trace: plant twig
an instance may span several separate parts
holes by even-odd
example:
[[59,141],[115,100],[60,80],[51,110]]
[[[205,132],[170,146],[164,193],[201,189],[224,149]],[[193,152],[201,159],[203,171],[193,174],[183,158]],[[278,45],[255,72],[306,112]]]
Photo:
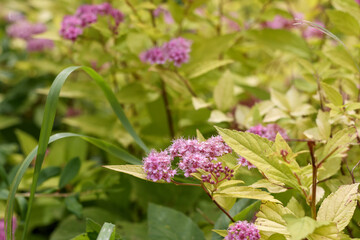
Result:
[[175,184],[176,185],[190,186],[194,186],[201,187],[201,184],[189,183],[184,183],[178,182],[172,179],[171,182]]
[[332,151],[324,157],[325,158],[321,160],[316,166],[318,168],[333,154],[339,149],[339,146],[337,147]]
[[208,191],[204,186],[202,183],[201,186],[203,189],[207,194],[210,198],[221,211],[226,214],[229,219],[233,222],[235,222],[235,221],[229,213],[221,206],[219,204]]
[[166,115],[168,124],[168,126],[171,138],[174,139],[175,135],[174,127],[173,122],[172,116],[169,104],[168,97],[167,95],[165,82],[161,79],[161,94],[164,102]]
[[125,0],[125,2],[130,8],[139,21],[140,23],[144,24],[144,22],[139,15],[136,9],[131,3],[129,0]]
[[316,194],[317,176],[317,171],[316,160],[314,152],[314,147],[315,143],[313,142],[309,142],[307,143],[309,148],[311,158],[312,172],[312,189],[311,202],[310,204],[311,208],[312,218],[316,220]]

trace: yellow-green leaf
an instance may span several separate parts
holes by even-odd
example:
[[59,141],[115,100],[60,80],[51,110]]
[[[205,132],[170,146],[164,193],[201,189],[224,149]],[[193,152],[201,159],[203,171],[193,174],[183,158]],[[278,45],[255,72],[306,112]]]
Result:
[[321,86],[325,93],[329,101],[335,105],[336,106],[341,106],[343,103],[343,99],[341,95],[337,89],[336,89],[332,86],[325,83],[321,83]]
[[141,179],[148,180],[147,177],[146,173],[144,172],[143,167],[142,165],[105,165],[107,166],[103,166],[103,167],[116,171],[128,174],[136,177]]
[[218,196],[225,197],[243,198],[254,199],[273,202],[280,202],[267,192],[261,190],[246,186],[238,186],[236,187],[231,187],[223,189],[214,193],[214,197]]
[[322,203],[318,212],[317,219],[319,221],[326,221],[335,222],[339,231],[341,231],[347,226],[351,219],[355,210],[357,201],[354,199],[358,191],[359,182],[354,184],[341,186],[336,192],[329,195]]

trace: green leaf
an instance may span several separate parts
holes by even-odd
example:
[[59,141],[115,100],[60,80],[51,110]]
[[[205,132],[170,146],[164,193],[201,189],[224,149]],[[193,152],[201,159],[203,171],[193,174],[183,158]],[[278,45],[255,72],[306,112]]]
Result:
[[226,237],[227,235],[227,230],[220,230],[212,229],[212,231],[218,234],[223,237]]
[[212,110],[209,118],[208,121],[214,123],[229,122],[233,121],[233,118],[230,117],[226,115],[222,112],[218,110]]
[[233,217],[235,221],[246,220],[253,217],[256,211],[258,211],[259,208],[261,204],[261,201],[255,201],[255,202],[248,206],[242,210],[237,214]]
[[307,44],[304,39],[295,34],[291,32],[286,30],[272,29],[263,29],[261,30],[252,30],[248,31],[248,37],[255,40],[259,45],[263,45],[271,49],[277,49],[285,51],[290,52],[300,57],[309,59],[311,56],[311,52]]
[[60,189],[64,187],[72,180],[75,178],[78,173],[80,169],[81,163],[79,158],[77,157],[75,157],[68,162],[64,168],[60,176],[59,185],[59,187]]
[[353,16],[348,13],[342,11],[334,10],[326,10],[326,14],[328,15],[330,21],[337,29],[343,33],[350,35],[359,36],[360,34],[360,27],[358,22]]
[[287,224],[287,228],[292,237],[291,239],[294,240],[300,240],[306,238],[309,234],[313,233],[316,227],[316,222],[313,218],[307,217],[297,218],[291,215],[285,215],[284,218]]
[[78,200],[76,196],[70,196],[66,198],[65,201],[66,208],[71,212],[75,214],[78,218],[82,218],[83,214],[83,208],[79,201]]
[[339,106],[343,105],[343,99],[341,95],[337,89],[336,89],[332,86],[325,83],[321,83],[321,86],[325,93],[329,101],[335,105],[335,106]]
[[34,137],[27,133],[16,128],[15,133],[20,144],[22,150],[25,155],[28,155],[35,146],[36,148],[37,143],[36,139]]
[[[72,66],[74,67],[68,67],[58,74],[53,83],[48,94],[45,106],[44,115],[41,128],[39,141],[39,145],[36,158],[35,167],[28,205],[27,216],[25,221],[22,239],[25,239],[27,233],[31,211],[33,203],[40,171],[43,162],[54,122],[60,92],[63,85],[70,74],[76,70],[81,69],[85,71],[99,86],[104,93],[113,110],[125,128],[133,138],[138,145],[147,153],[148,149],[133,128],[131,124],[125,115],[121,106],[117,100],[111,89],[101,76],[92,69],[87,67]],[[7,236],[10,240],[12,237],[11,224],[7,224]],[[22,174],[23,169],[19,169],[18,173]],[[7,220],[11,220],[11,215],[9,215]]]
[[18,117],[8,116],[6,116],[0,115],[0,130],[5,129],[12,126],[19,124],[21,121]]
[[190,94],[184,83],[181,79],[179,75],[169,70],[160,68],[153,67],[153,68],[149,69],[151,70],[158,73],[163,81],[174,90],[177,92],[186,96],[190,95]]
[[337,157],[342,157],[344,153],[348,150],[349,144],[356,138],[356,134],[354,133],[357,131],[353,128],[346,128],[339,131],[325,144],[324,148],[320,148],[315,152],[317,157],[318,161],[323,161],[321,160],[325,159],[330,153],[331,155],[327,160]]
[[239,132],[225,129],[217,128],[218,131],[223,138],[227,145],[228,145],[238,154],[245,158],[251,163],[256,166],[259,170],[263,172],[270,181],[283,183],[287,185],[296,189],[300,190],[297,180],[289,166],[286,165],[281,157],[277,155],[272,142],[267,139],[251,133],[245,132]]
[[348,185],[342,185],[336,192],[329,195],[322,203],[319,209],[317,216],[317,221],[326,221],[335,222],[339,231],[341,231],[347,226],[351,219],[356,208],[357,201],[353,199],[357,195],[359,183]]
[[[107,152],[128,162],[134,164],[139,164],[142,162],[136,158],[122,149],[108,142],[102,140],[87,136],[78,134],[70,133],[59,133],[50,137],[49,142],[50,143],[64,138],[75,137],[79,138],[91,143]],[[12,224],[11,220],[14,209],[15,199],[16,193],[22,179],[27,169],[33,160],[37,153],[38,148],[36,146],[20,165],[15,177],[14,178],[11,185],[8,199],[6,209],[5,221],[8,223],[6,231],[8,237],[12,234]]]
[[192,97],[192,103],[194,107],[195,110],[199,110],[200,109],[209,107],[211,104],[206,102],[202,99],[200,98]]
[[198,77],[206,73],[219,67],[227,65],[234,62],[230,59],[226,59],[224,60],[213,60],[201,62],[199,62],[193,65],[188,71],[188,78],[191,79]]
[[42,183],[51,178],[59,175],[61,171],[61,168],[59,167],[52,166],[42,169],[39,175],[38,183],[37,186],[40,186]]
[[96,233],[97,236],[98,234],[99,233],[101,229],[101,225],[97,223],[91,219],[90,218],[86,218],[86,232],[89,233]]
[[348,51],[342,46],[337,46],[339,47],[333,47],[329,49],[322,51],[327,58],[329,58],[330,61],[339,66],[349,70],[353,72],[358,72],[357,66],[356,66],[352,57]]
[[286,240],[286,237],[280,234],[276,233],[277,234],[273,234],[266,240]]
[[296,215],[294,216],[300,217],[300,218],[305,216],[305,212],[301,204],[297,201],[295,197],[292,197],[289,201],[286,207]]
[[185,240],[205,240],[204,234],[196,224],[188,217],[182,213],[172,209],[150,203],[148,209],[148,226],[149,240],[166,240],[170,239]]
[[288,100],[285,95],[272,89],[271,88],[270,94],[271,92],[271,100],[276,106],[285,111],[290,111],[291,109],[291,107],[288,101]]
[[233,106],[234,100],[234,82],[232,76],[232,74],[228,71],[226,71],[219,80],[218,84],[215,86],[214,91],[214,98],[216,105],[218,109],[223,111],[227,110],[231,107]]
[[334,0],[331,2],[335,9],[345,12],[349,13],[351,15],[360,23],[360,10],[356,1],[348,0]]
[[[136,177],[141,179],[148,180],[147,177],[147,176],[143,169],[143,165],[106,165],[108,166],[103,166],[103,167],[116,171],[128,174]],[[161,182],[160,180],[159,182]]]
[[97,238],[97,240],[115,240],[115,225],[110,223],[104,223]]
[[257,218],[255,222],[256,227],[260,230],[260,233],[263,237],[263,235],[270,236],[275,233],[284,234],[282,235],[288,236],[290,235],[287,229],[285,220],[281,217],[287,214],[292,214],[292,212],[288,209],[279,204],[274,203],[270,202],[266,202],[260,206],[260,211],[256,214]]
[[308,237],[309,240],[337,240],[341,239],[339,236],[339,232],[337,228],[335,223],[322,223],[318,222],[318,226],[315,230],[314,233],[310,234]]
[[267,192],[261,190],[246,186],[238,186],[236,187],[231,187],[223,189],[214,193],[214,197],[220,196],[223,197],[241,198],[254,199],[273,202],[280,202]]
[[280,185],[277,185],[273,183],[266,179],[261,179],[256,182],[250,185],[250,187],[255,188],[263,188],[267,189],[270,193],[279,193],[287,191],[288,190]]
[[318,127],[319,134],[323,140],[328,140],[330,136],[331,132],[331,125],[329,121],[329,114],[328,112],[324,112],[320,110],[319,110],[316,121],[316,123]]

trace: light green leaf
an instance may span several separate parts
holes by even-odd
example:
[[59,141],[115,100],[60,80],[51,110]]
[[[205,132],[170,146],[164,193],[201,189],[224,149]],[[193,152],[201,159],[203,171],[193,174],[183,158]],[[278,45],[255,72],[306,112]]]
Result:
[[22,152],[23,150],[24,155],[28,155],[32,150],[34,148],[37,146],[37,142],[35,138],[29,134],[21,130],[17,129],[16,128],[15,133],[17,138],[20,144],[21,148]]
[[218,109],[224,111],[229,109],[233,105],[234,101],[234,84],[233,77],[230,71],[226,71],[219,80],[218,84],[215,86],[214,91],[214,98],[216,105]]
[[297,218],[291,215],[285,215],[284,218],[287,224],[287,228],[292,237],[291,239],[294,240],[300,240],[305,238],[315,230],[316,226],[316,222],[313,218],[307,217]]
[[227,230],[220,230],[212,229],[212,231],[218,234],[223,237],[226,237],[227,235]]
[[280,119],[289,118],[290,118],[290,116],[282,110],[278,108],[274,108],[267,112],[263,120],[263,122],[275,122]]
[[287,185],[296,189],[300,190],[297,180],[289,166],[286,165],[281,157],[277,156],[273,142],[254,134],[246,132],[239,132],[225,129],[217,128],[218,131],[223,138],[226,143],[238,154],[245,158],[254,165],[261,171],[266,175],[269,180],[277,183],[281,182]]
[[292,197],[289,201],[286,207],[296,215],[294,216],[300,217],[300,218],[305,216],[305,212],[302,206],[297,200],[295,197]]
[[332,86],[325,83],[321,83],[321,86],[325,93],[329,101],[335,105],[336,106],[341,106],[343,103],[343,99],[341,95],[337,89],[336,89]]
[[259,45],[263,45],[271,49],[277,49],[285,51],[290,52],[300,57],[305,58],[311,58],[311,52],[305,40],[292,32],[286,30],[272,29],[263,29],[261,30],[254,30],[248,31],[248,37],[255,40]]
[[345,12],[349,13],[351,15],[360,23],[360,10],[356,1],[348,0],[334,0],[331,2],[335,9]]
[[280,202],[267,192],[261,190],[246,186],[238,186],[236,187],[231,187],[227,188],[217,191],[214,193],[214,197],[220,196],[223,197],[241,198],[256,199],[265,201],[276,202]]
[[322,51],[325,56],[332,62],[335,64],[340,66],[353,72],[357,72],[357,66],[356,66],[352,57],[342,46],[337,46],[339,47],[333,47],[329,49]]
[[271,193],[278,193],[285,192],[287,189],[283,187],[270,182],[269,180],[265,179],[260,179],[260,180],[250,185],[250,187],[255,188],[265,188]]
[[143,165],[105,165],[107,166],[103,166],[103,167],[116,171],[128,174],[136,177],[141,179],[148,180],[147,177],[147,176],[143,169]]
[[0,115],[0,130],[3,129],[19,124],[21,122],[20,118],[11,116],[6,116]]
[[360,27],[358,22],[353,16],[348,13],[342,11],[334,10],[326,10],[326,14],[328,15],[330,21],[337,29],[343,33],[350,35],[359,36],[360,34]]
[[329,120],[329,114],[328,112],[324,112],[320,110],[319,110],[316,121],[317,127],[318,125],[318,130],[322,140],[328,140],[330,136],[331,132],[331,126]]
[[354,128],[346,128],[339,131],[328,141],[324,147],[325,148],[321,148],[315,152],[317,157],[318,161],[322,161],[324,159],[331,153],[331,155],[332,156],[328,157],[328,160],[332,158],[339,157],[341,157],[348,149],[349,144],[354,140],[356,136]]
[[290,111],[291,109],[291,107],[287,99],[284,94],[281,93],[273,89],[270,90],[271,96],[271,100],[276,106],[285,111]]
[[229,117],[222,112],[218,110],[213,110],[211,113],[209,118],[208,121],[214,123],[226,122],[230,122],[234,120],[230,117]]
[[101,229],[97,238],[97,240],[115,240],[115,225],[110,223],[104,223]]
[[339,240],[339,231],[337,228],[335,223],[322,223],[318,222],[318,226],[313,233],[308,236],[308,239],[311,240]]
[[234,61],[230,59],[227,59],[223,60],[211,60],[209,61],[199,62],[193,65],[192,68],[189,69],[187,73],[188,74],[188,78],[190,79],[198,77],[206,73],[219,67],[224,66],[233,62]]
[[169,70],[165,69],[157,68],[158,67],[153,67],[148,70],[150,70],[158,73],[164,82],[174,90],[179,93],[185,96],[191,95],[190,94],[188,90],[185,85],[177,74]]
[[277,234],[273,234],[266,240],[286,240],[286,237],[280,234],[276,233]]
[[347,226],[351,219],[355,210],[357,201],[353,199],[357,195],[359,183],[348,185],[342,185],[336,192],[329,195],[322,203],[319,209],[317,217],[317,221],[326,221],[335,222],[339,231],[341,231]]
[[202,99],[200,98],[192,97],[192,103],[194,107],[195,110],[199,110],[200,109],[209,107],[211,104],[206,102]]
[[260,234],[263,235],[271,236],[272,234],[277,233],[282,234],[288,237],[290,234],[287,229],[285,220],[281,217],[287,214],[292,214],[292,212],[288,209],[284,207],[280,204],[278,204],[270,202],[266,202],[260,206],[260,211],[256,214],[257,218],[255,222],[256,227],[260,230]]

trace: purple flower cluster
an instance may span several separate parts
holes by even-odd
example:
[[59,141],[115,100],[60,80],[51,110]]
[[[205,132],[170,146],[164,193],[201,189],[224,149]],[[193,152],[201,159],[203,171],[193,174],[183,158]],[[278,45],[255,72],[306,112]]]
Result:
[[231,180],[231,179],[233,176],[234,170],[229,168],[228,166],[223,167],[222,163],[220,162],[215,163],[209,162],[211,163],[207,163],[203,166],[203,170],[206,170],[204,171],[209,172],[209,174],[201,176],[203,182],[207,182],[211,184],[216,184],[221,182],[227,179],[227,180]]
[[50,49],[54,47],[54,44],[52,40],[46,39],[41,39],[33,38],[34,35],[42,33],[46,31],[47,29],[45,25],[41,23],[38,23],[34,24],[27,21],[26,19],[22,18],[17,18],[20,20],[16,21],[13,21],[13,25],[12,23],[7,29],[7,34],[11,37],[24,39],[27,43],[27,50],[30,51],[42,51],[46,49]]
[[[6,240],[6,232],[4,219],[1,219],[0,222],[0,240]],[[15,217],[13,217],[12,222],[12,229],[14,235],[17,225],[17,221]]]
[[[177,171],[176,169],[171,169],[171,162],[176,158],[181,158],[177,167],[183,171],[185,177],[190,177],[191,173],[196,173],[198,168],[205,170],[205,171],[219,169],[220,166],[215,165],[212,161],[223,155],[232,152],[231,148],[227,146],[220,136],[210,137],[207,141],[200,142],[194,139],[185,139],[181,138],[173,141],[173,144],[165,150],[161,152],[152,151],[148,156],[143,159],[144,166],[143,167],[148,179],[153,181],[164,180],[169,182],[171,177],[175,175]],[[227,179],[229,174],[225,174]],[[209,166],[213,164],[215,166]]]
[[[292,19],[285,18],[279,15],[276,15],[272,21],[268,21],[263,24],[264,27],[275,29],[290,29],[295,27],[297,26],[294,26],[295,21]],[[302,30],[302,36],[307,39],[310,38],[320,38],[324,35],[321,31],[316,28],[309,26],[305,26]],[[299,20],[303,19],[303,14],[301,13],[295,13],[294,15],[294,19]],[[323,27],[324,27],[324,24],[320,21],[316,20],[315,23]]]
[[154,151],[151,151],[149,155],[145,158],[143,160],[144,165],[143,166],[144,169],[147,174],[147,178],[155,182],[160,180],[164,180],[168,182],[170,182],[172,177],[176,174],[176,170],[172,170],[171,167],[171,162],[172,160],[167,151],[158,152]]
[[165,23],[170,25],[174,23],[174,20],[170,12],[164,8],[160,6],[158,7],[154,10],[153,11],[153,16],[156,17],[160,17],[158,16],[163,15]]
[[266,126],[264,126],[260,124],[257,125],[247,130],[247,132],[248,132],[259,135],[260,136],[268,139],[272,141],[274,141],[276,137],[277,133],[279,133],[284,139],[288,139],[289,138],[285,130],[278,125],[276,124],[269,124]]
[[180,67],[184,63],[188,62],[189,58],[189,54],[191,50],[191,41],[188,40],[181,37],[173,39],[159,47],[155,47],[148,50],[140,54],[140,60],[145,63],[154,64],[165,64],[167,61],[172,62],[175,66]]
[[360,0],[356,0],[354,1],[360,5]]
[[115,34],[119,25],[124,19],[123,13],[118,10],[114,8],[108,3],[103,3],[96,5],[90,5],[86,4],[79,7],[74,15],[68,15],[63,18],[62,25],[60,30],[60,34],[63,38],[75,41],[79,35],[83,34],[83,29],[89,26],[94,23],[98,21],[98,16],[110,16],[113,20],[114,24],[110,24],[109,27]]
[[246,221],[239,221],[231,225],[228,229],[228,235],[223,239],[226,240],[257,240],[261,238],[259,231],[253,223],[249,223]]
[[[270,139],[268,140],[274,141],[276,137],[277,133],[279,133],[284,139],[288,139],[289,138],[285,130],[278,125],[276,124],[269,124],[266,126],[264,126],[260,124],[257,125],[247,130],[247,132],[253,133],[265,138]],[[249,168],[247,169],[255,168],[255,166],[248,161],[243,157],[239,156],[238,161],[238,163],[242,165],[242,166],[246,166]]]

